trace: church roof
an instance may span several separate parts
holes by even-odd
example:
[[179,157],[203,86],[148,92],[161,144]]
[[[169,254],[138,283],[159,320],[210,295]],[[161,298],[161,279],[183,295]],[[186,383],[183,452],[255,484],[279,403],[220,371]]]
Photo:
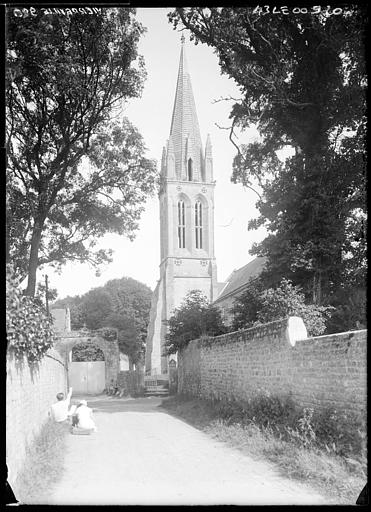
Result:
[[202,144],[191,81],[186,59],[184,44],[184,37],[182,37],[182,42],[179,66],[176,90],[170,133],[173,144],[175,156],[175,166],[177,175],[180,177],[182,167],[185,157],[187,138],[188,136],[188,146],[194,149],[192,157],[198,160],[194,164],[197,169],[201,170],[201,158]]
[[255,279],[262,271],[264,267],[266,261],[266,257],[258,257],[248,263],[244,266],[238,269],[233,271],[229,277],[223,289],[218,297],[214,302],[218,302],[229,296],[234,295],[242,291],[246,286],[251,279]]

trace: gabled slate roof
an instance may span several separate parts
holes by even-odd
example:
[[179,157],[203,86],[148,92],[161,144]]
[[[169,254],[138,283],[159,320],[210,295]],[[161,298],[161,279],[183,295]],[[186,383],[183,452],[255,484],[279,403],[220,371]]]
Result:
[[251,279],[255,279],[262,271],[264,267],[266,261],[266,257],[257,257],[242,267],[233,271],[226,282],[224,287],[221,291],[219,297],[213,302],[216,303],[220,301],[229,296],[234,295],[240,292],[245,288],[247,284]]

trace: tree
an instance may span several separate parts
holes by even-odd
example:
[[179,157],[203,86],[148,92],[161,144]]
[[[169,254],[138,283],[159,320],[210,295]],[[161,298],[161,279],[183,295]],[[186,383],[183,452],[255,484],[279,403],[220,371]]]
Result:
[[71,317],[71,324],[74,329],[80,329],[85,325],[92,330],[98,330],[104,328],[112,328],[117,330],[117,337],[120,351],[128,355],[130,364],[141,362],[144,352],[151,302],[152,292],[149,287],[131,278],[124,277],[120,279],[109,280],[103,287],[98,287],[81,296],[71,297],[57,301],[53,304],[53,308],[60,307],[70,307]]
[[115,108],[129,99],[141,95],[145,73],[143,61],[137,54],[137,45],[144,28],[134,19],[135,9],[106,9],[92,16],[77,13],[72,16],[44,15],[41,11],[34,17],[22,18],[21,24],[9,9],[7,40],[7,150],[8,160],[7,183],[7,258],[15,263],[18,275],[28,278],[26,294],[32,297],[35,292],[37,267],[50,263],[58,268],[68,260],[88,261],[95,266],[110,259],[110,250],[94,250],[97,239],[108,232],[123,234],[133,238],[146,196],[154,190],[156,181],[154,162],[145,158],[145,148],[141,135],[125,118],[120,122],[111,119]]
[[249,281],[247,289],[240,295],[234,301],[231,311],[233,317],[232,326],[232,330],[238,330],[253,326],[258,318],[258,314],[262,306],[262,294],[264,290],[263,284],[261,279],[257,278]]
[[104,326],[106,320],[112,311],[112,302],[111,297],[108,292],[101,287],[97,287],[83,295],[81,303],[81,310],[80,322],[82,322],[79,327],[81,328],[85,325],[89,330],[96,330]]
[[145,346],[141,331],[138,326],[139,323],[137,319],[128,312],[122,313],[112,312],[107,318],[105,322],[106,325],[117,329],[118,333],[118,342],[120,351],[129,356],[129,365],[135,364],[141,362]]
[[172,316],[167,320],[168,330],[166,337],[166,350],[168,354],[173,354],[186,347],[191,340],[197,339],[203,336],[215,336],[225,333],[227,330],[222,321],[220,310],[215,306],[209,303],[206,296],[199,290],[192,290],[186,296],[179,308],[175,308]]
[[323,334],[326,328],[326,322],[331,315],[331,313],[334,308],[329,306],[321,306],[313,304],[307,304],[299,286],[294,286],[290,280],[284,278],[275,288],[264,289],[262,282],[253,284],[253,286],[236,299],[233,309],[234,316],[233,329],[247,328],[292,316],[298,316],[302,318],[306,326],[309,336],[317,336]]
[[[191,33],[191,39],[211,46],[218,55],[222,72],[235,80],[241,91],[242,99],[233,105],[230,116],[232,120],[230,137],[238,152],[233,164],[232,181],[260,189],[257,205],[261,217],[249,223],[249,230],[264,224],[270,234],[263,242],[254,247],[252,253],[267,257],[267,279],[286,277],[301,285],[307,298],[318,304],[325,303],[350,278],[355,260],[364,270],[366,257],[363,243],[353,248],[351,242],[364,231],[366,210],[364,145],[366,120],[365,111],[366,72],[364,52],[365,13],[358,5],[344,8],[341,15],[316,14],[312,12],[290,16],[283,14],[261,14],[261,8],[178,8],[168,16],[176,28],[180,21]],[[242,130],[254,124],[260,132],[260,141],[240,146],[236,144],[235,129]],[[282,164],[278,158],[277,151],[290,145],[296,154]],[[350,221],[354,215],[358,218],[354,225]]]

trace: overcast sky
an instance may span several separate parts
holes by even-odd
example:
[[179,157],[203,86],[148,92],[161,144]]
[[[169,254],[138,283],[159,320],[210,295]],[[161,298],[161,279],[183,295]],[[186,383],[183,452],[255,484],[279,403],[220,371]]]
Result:
[[[215,126],[230,126],[229,114],[233,101],[213,102],[221,97],[241,97],[233,80],[221,75],[217,57],[209,47],[200,44],[196,46],[189,39],[188,33],[184,30],[186,55],[191,78],[203,145],[206,141],[206,135],[210,134],[213,147],[215,190],[215,250],[219,282],[225,281],[233,270],[246,264],[253,258],[248,252],[253,243],[264,239],[265,231],[261,228],[257,231],[247,231],[248,220],[257,216],[255,205],[257,194],[231,182],[232,165],[235,149],[228,137],[229,132]],[[124,113],[143,135],[148,151],[147,156],[160,162],[163,147],[169,137],[171,118],[174,100],[181,45],[181,33],[174,30],[167,20],[167,8],[143,8],[137,10],[137,18],[149,30],[141,39],[138,52],[144,56],[148,76],[142,97],[131,101],[125,108]],[[58,299],[71,295],[80,295],[95,287],[102,286],[110,279],[131,277],[146,284],[153,290],[159,277],[160,251],[160,228],[158,195],[147,201],[136,238],[133,242],[121,236],[110,234],[101,239],[100,247],[114,249],[113,262],[103,267],[100,278],[95,276],[95,270],[86,264],[67,264],[60,276],[51,269],[38,271],[38,279],[42,279],[43,273],[48,272],[50,286],[58,289]],[[250,142],[256,135],[250,131],[239,142]]]

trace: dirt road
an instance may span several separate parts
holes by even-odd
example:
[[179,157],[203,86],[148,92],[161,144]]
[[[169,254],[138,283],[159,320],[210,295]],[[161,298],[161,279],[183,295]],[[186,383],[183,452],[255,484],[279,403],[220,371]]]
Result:
[[263,504],[326,504],[325,499],[310,489],[279,476],[268,463],[258,462],[218,441],[212,439],[193,427],[167,413],[158,407],[161,402],[160,398],[120,399],[105,397],[96,397],[88,399],[88,404],[93,407],[98,432],[89,436],[69,436],[65,461],[65,470],[60,481],[47,497],[43,497],[39,503],[49,504],[132,505],[197,505],[230,504],[242,505]]

